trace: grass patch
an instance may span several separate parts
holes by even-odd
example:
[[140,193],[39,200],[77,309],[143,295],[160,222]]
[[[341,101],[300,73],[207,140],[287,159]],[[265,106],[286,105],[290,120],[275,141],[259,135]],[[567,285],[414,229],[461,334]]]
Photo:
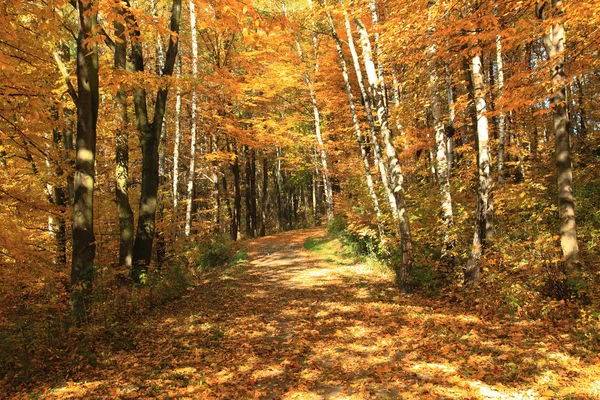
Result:
[[319,253],[323,250],[326,244],[332,241],[332,239],[328,237],[321,237],[319,238],[307,238],[303,245],[304,248],[309,251]]
[[248,252],[245,250],[239,250],[234,257],[232,263],[235,264],[239,264],[244,262],[248,257]]
[[343,251],[341,243],[336,239],[325,236],[327,237],[313,238],[309,238],[305,241],[304,248],[309,251],[318,254],[320,258],[321,258],[327,262],[336,263],[344,263],[347,261]]

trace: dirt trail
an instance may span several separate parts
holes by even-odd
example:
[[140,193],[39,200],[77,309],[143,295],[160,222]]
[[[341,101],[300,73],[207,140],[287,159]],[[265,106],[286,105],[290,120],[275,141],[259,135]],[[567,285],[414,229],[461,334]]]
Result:
[[[225,271],[215,271],[185,297],[154,314],[138,330],[131,348],[107,356],[94,371],[87,371],[71,382],[46,391],[42,398],[213,398],[234,399],[257,398],[269,399],[458,398],[538,398],[544,395],[557,394],[570,382],[593,379],[595,365],[583,361],[559,347],[559,340],[534,323],[528,324],[497,325],[448,307],[444,308],[414,296],[401,297],[390,279],[374,270],[335,259],[324,259],[302,247],[307,238],[324,238],[323,229],[308,229],[284,233],[247,242],[248,260]],[[596,388],[586,389],[577,398],[593,398],[600,389],[599,380]],[[551,382],[553,392],[540,392],[546,382]]]

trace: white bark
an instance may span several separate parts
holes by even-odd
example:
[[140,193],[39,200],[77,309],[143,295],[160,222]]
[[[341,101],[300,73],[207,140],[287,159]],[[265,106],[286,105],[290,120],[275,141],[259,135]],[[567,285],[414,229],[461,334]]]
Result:
[[[503,183],[504,179],[504,169],[503,171],[504,163],[505,139],[505,116],[501,106],[499,108],[499,113],[497,118],[498,140],[498,159],[497,163],[498,179],[498,183]],[[496,42],[496,57],[497,79],[497,99],[501,100],[504,83],[504,77],[502,53],[502,41],[501,37],[498,33],[495,40]],[[497,14],[497,8],[495,8],[495,14]]]
[[[181,139],[181,106],[182,98],[181,89],[178,84],[176,91],[175,120],[175,140],[173,154],[173,176],[172,189],[174,212],[175,213],[178,205],[179,195],[178,185],[179,177],[179,150]],[[181,77],[182,62],[180,54],[178,55],[177,74],[177,78]]]
[[[448,261],[450,270],[444,272],[448,275],[453,275],[453,265],[451,252],[454,245],[454,241],[451,237],[451,230],[453,227],[453,212],[449,176],[449,165],[447,156],[448,152],[442,106],[443,100],[440,91],[440,87],[436,63],[436,47],[433,43],[430,48],[430,57],[428,61],[430,77],[430,103],[432,112],[435,143],[436,152],[435,157],[436,173],[440,194],[440,198],[442,213],[442,228],[443,238],[442,259]],[[447,276],[447,278],[454,279],[454,276]],[[429,6],[434,6],[431,2]],[[431,13],[429,16],[431,20]]]
[[471,78],[476,117],[477,158],[478,172],[477,202],[476,209],[474,234],[470,258],[465,273],[465,283],[472,285],[478,285],[480,270],[479,261],[483,253],[483,247],[486,241],[492,238],[494,233],[493,220],[493,206],[491,194],[492,183],[491,170],[491,164],[489,152],[489,142],[488,121],[486,115],[487,109],[481,59],[479,55],[474,55],[471,61]]
[[[190,156],[190,162],[187,186],[187,202],[185,228],[185,235],[189,236],[191,232],[193,202],[194,198],[195,161],[196,145],[197,117],[197,95],[195,86],[192,91],[191,118],[191,133]],[[198,75],[198,50],[196,24],[196,20],[194,0],[190,0],[189,4],[190,12],[190,24],[192,47],[192,74],[195,85]]]
[[372,144],[375,161],[379,169],[382,183],[386,192],[391,213],[395,222],[399,221],[399,215],[397,203],[392,189],[389,182],[388,173],[383,158],[376,131],[375,121],[374,121],[371,102],[371,98],[367,91],[363,82],[363,77],[357,52],[355,47],[350,24],[346,11],[344,9],[344,14],[346,34],[355,72],[365,107],[366,114],[369,125]]
[[382,220],[382,216],[370,168],[367,151],[363,142],[359,119],[357,114],[346,62],[344,58],[341,41],[335,29],[333,19],[328,11],[327,13],[328,21],[335,42],[347,94],[352,120],[357,142],[360,148],[361,158],[365,172],[367,187],[372,201],[374,210],[376,215],[376,219],[380,242],[385,248],[386,240]]
[[374,95],[380,132],[385,148],[391,180],[391,185],[397,203],[399,216],[399,227],[401,235],[402,250],[403,254],[402,267],[398,272],[398,282],[402,289],[406,291],[410,291],[412,284],[412,268],[414,261],[412,250],[412,239],[410,229],[410,223],[407,209],[405,201],[404,179],[396,148],[393,143],[388,123],[388,113],[385,101],[384,83],[382,78],[378,77],[373,60],[369,36],[364,25],[360,19],[356,18],[354,20],[361,38],[364,62],[371,91]]
[[[334,215],[333,210],[334,206],[332,189],[326,151],[322,137],[320,115],[319,109],[313,82],[308,71],[304,71],[304,76],[306,84],[309,90],[313,111],[315,132],[322,169],[321,173],[323,177],[326,206],[327,220],[332,220]],[[299,41],[296,38],[295,43],[299,58],[303,63],[305,60],[304,55]],[[313,68],[318,69],[318,64],[316,61]],[[313,36],[313,42],[317,39]]]

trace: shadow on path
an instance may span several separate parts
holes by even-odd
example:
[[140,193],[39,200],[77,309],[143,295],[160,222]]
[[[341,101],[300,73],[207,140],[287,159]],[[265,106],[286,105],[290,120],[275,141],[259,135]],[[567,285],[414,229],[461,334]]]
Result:
[[212,273],[185,298],[158,311],[140,329],[136,349],[107,355],[98,369],[86,373],[73,382],[46,392],[43,398],[217,398],[230,399],[253,398],[271,399],[424,398],[472,398],[519,399],[552,396],[567,398],[593,398],[600,393],[600,379],[593,361],[585,361],[541,325],[533,323],[492,323],[448,306],[414,296],[405,298],[397,292],[392,281],[362,265],[349,265],[323,260],[302,247],[307,238],[324,238],[323,229],[308,229],[284,233],[246,242],[249,259],[243,264]]

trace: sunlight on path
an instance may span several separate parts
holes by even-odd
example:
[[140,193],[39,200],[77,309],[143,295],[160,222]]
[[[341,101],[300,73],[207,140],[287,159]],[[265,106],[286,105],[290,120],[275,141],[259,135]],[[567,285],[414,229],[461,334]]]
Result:
[[148,398],[231,399],[250,398],[273,399],[494,399],[595,398],[599,395],[598,366],[565,352],[558,341],[536,324],[496,324],[417,296],[405,297],[398,293],[389,275],[344,258],[328,259],[302,248],[307,238],[324,238],[323,229],[307,229],[270,236],[244,243],[250,255],[245,263],[208,276],[203,284],[194,288],[185,299],[169,305],[140,328],[136,349],[107,355],[101,368],[44,394],[43,398]]

